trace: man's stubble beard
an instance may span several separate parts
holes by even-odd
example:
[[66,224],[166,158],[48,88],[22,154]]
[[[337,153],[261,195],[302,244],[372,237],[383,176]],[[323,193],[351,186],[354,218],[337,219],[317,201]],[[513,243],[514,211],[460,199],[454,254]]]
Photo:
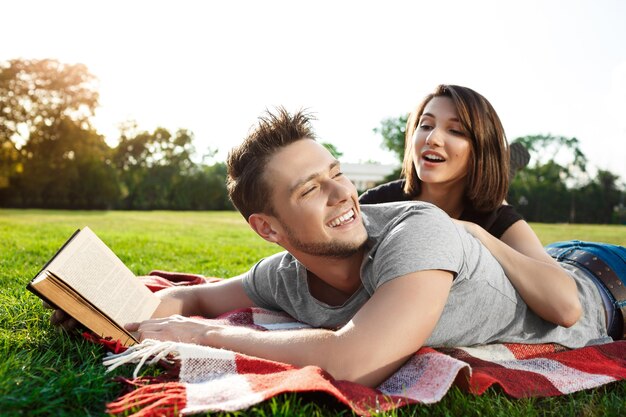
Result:
[[361,250],[365,245],[367,241],[367,237],[359,244],[355,243],[341,242],[334,241],[326,242],[307,242],[301,241],[290,227],[283,223],[282,225],[286,233],[290,245],[295,249],[309,255],[322,257],[337,258],[341,259],[348,258]]

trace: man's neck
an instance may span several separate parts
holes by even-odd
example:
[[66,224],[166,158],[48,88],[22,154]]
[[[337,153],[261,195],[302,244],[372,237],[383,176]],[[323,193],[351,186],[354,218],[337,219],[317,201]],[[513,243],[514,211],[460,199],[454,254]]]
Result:
[[298,257],[298,260],[306,267],[310,293],[318,300],[330,305],[341,305],[355,293],[361,286],[361,280],[360,271],[365,249],[362,249],[353,255],[347,258],[333,258],[305,256]]

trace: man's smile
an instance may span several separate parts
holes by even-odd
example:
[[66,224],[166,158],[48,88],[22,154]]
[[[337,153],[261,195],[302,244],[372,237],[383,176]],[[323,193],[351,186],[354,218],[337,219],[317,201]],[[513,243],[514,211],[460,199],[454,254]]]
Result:
[[345,213],[335,218],[327,223],[327,227],[333,228],[346,224],[351,223],[356,218],[354,209],[351,208]]

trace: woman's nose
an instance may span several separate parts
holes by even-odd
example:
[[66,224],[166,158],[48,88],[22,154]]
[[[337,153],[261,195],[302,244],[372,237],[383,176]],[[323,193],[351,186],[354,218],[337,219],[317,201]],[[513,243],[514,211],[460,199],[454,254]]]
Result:
[[425,144],[429,146],[442,146],[443,144],[443,140],[442,136],[439,131],[440,130],[436,128],[429,132],[428,136],[426,137]]

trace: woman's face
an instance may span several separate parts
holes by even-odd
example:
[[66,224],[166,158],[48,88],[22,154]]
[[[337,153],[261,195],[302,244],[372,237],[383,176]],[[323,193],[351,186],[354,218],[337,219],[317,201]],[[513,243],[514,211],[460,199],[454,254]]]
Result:
[[419,120],[413,138],[414,165],[418,176],[423,183],[432,184],[451,185],[465,180],[468,170],[471,151],[471,142],[458,117],[457,111],[451,98],[445,97],[435,97],[428,102]]

